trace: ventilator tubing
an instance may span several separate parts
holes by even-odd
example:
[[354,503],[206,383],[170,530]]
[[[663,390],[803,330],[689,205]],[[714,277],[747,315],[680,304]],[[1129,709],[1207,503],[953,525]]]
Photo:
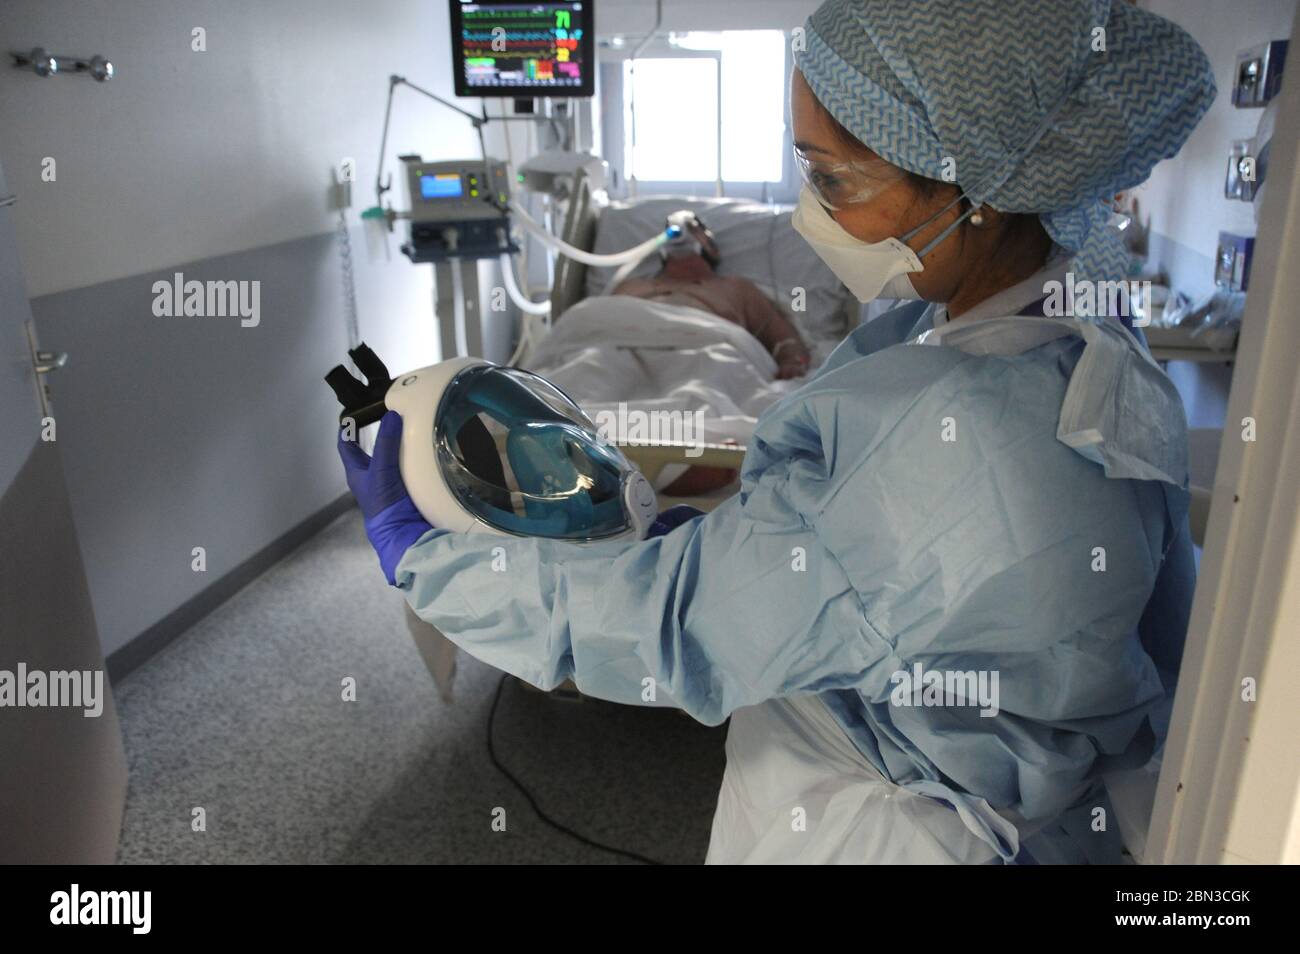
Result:
[[616,271],[602,291],[603,296],[613,294],[615,289],[626,280],[641,263],[646,258],[655,253],[657,246],[655,247],[647,248],[644,254],[636,258],[628,260]]
[[595,254],[570,245],[552,234],[543,226],[531,217],[519,203],[512,201],[509,207],[521,224],[542,242],[567,257],[582,264],[600,267],[618,266],[634,259],[638,261],[673,237],[667,229],[642,243],[622,252],[611,254]]
[[513,269],[513,262],[510,253],[503,253],[500,258],[500,266],[502,270],[504,283],[507,293],[517,307],[526,314],[539,315],[549,315],[551,308],[551,304],[549,299],[539,302],[534,302],[525,296],[517,284]]

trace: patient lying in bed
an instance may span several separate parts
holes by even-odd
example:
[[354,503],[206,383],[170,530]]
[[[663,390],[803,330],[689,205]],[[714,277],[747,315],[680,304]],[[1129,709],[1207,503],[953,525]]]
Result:
[[[682,423],[682,436],[667,435],[670,440],[747,444],[759,416],[776,401],[795,390],[816,359],[789,318],[750,281],[716,274],[718,255],[707,230],[701,225],[688,231],[678,248],[666,247],[661,272],[650,279],[615,281],[609,292],[584,298],[564,311],[548,334],[530,350],[526,366],[561,388],[595,420],[665,419]],[[706,493],[733,483],[735,470],[702,466],[686,461],[661,471],[656,489],[670,497]]]
[[801,377],[809,368],[810,354],[792,323],[754,284],[745,278],[718,275],[715,270],[720,258],[712,233],[696,218],[679,241],[662,247],[663,265],[659,274],[651,278],[627,280],[618,285],[611,293],[697,308],[714,314],[749,331],[765,348],[777,364],[777,379]]

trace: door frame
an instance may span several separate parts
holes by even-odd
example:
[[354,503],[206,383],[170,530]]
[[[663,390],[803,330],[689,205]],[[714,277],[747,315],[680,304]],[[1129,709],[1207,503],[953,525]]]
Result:
[[[1285,76],[1267,178],[1268,203],[1261,211],[1250,285],[1236,359],[1199,578],[1147,846],[1147,861],[1169,863],[1300,863],[1300,714],[1292,682],[1300,671],[1300,422],[1300,386],[1295,364],[1300,351],[1300,324],[1296,312],[1300,288],[1300,68]],[[1245,440],[1243,418],[1255,419],[1255,441]],[[1246,679],[1255,679],[1256,702],[1243,699]]]

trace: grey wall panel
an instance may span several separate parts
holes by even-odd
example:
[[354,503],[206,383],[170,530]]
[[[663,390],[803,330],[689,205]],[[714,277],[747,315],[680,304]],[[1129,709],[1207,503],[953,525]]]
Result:
[[[237,317],[163,318],[153,316],[153,281],[172,279],[171,269],[33,299],[33,310],[43,339],[72,357],[52,385],[60,446],[105,654],[110,653],[196,595],[203,588],[346,492],[333,441],[338,406],[321,377],[346,351],[335,240],[325,235],[181,266],[185,279],[261,281],[261,318],[257,327],[241,327]],[[427,272],[397,256],[391,262],[357,263],[364,335],[374,341],[396,370],[433,360]],[[192,547],[206,548],[207,572],[191,570]]]

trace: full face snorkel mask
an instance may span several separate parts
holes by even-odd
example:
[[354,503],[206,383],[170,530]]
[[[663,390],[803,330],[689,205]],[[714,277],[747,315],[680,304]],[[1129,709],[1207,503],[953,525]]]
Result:
[[559,389],[537,375],[474,358],[457,358],[390,379],[381,361],[363,344],[349,353],[368,381],[364,386],[339,365],[325,377],[344,407],[340,422],[355,421],[358,428],[378,420],[387,409],[397,411],[404,421],[399,459],[402,478],[417,509],[435,527],[457,531],[543,537],[577,542],[643,536],[658,515],[654,489],[615,446],[606,443],[580,408]]

